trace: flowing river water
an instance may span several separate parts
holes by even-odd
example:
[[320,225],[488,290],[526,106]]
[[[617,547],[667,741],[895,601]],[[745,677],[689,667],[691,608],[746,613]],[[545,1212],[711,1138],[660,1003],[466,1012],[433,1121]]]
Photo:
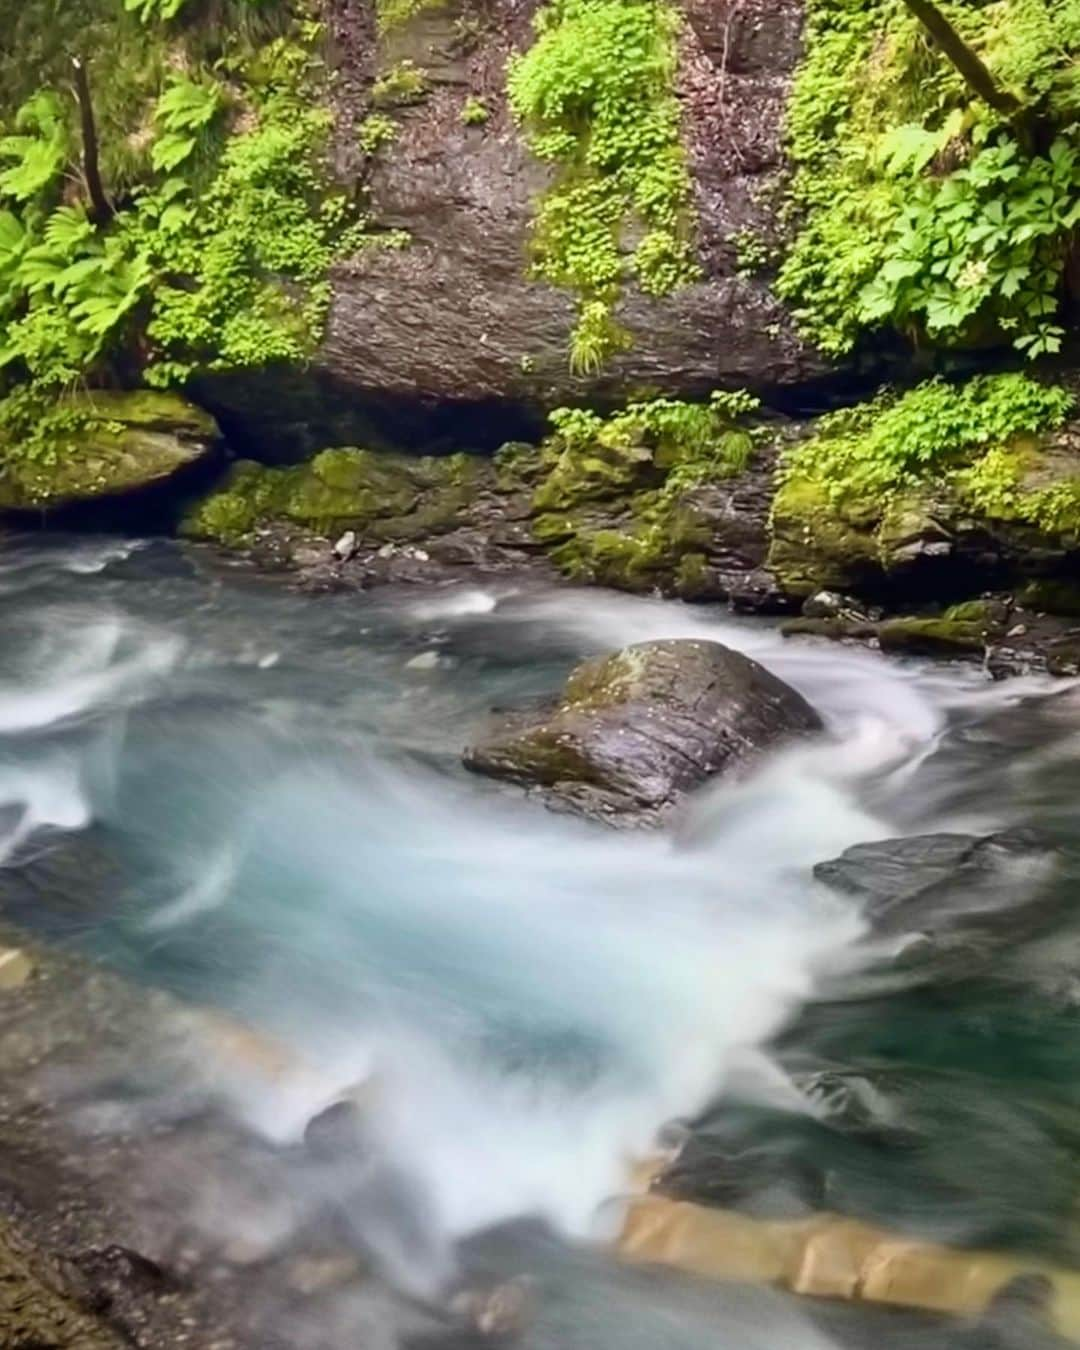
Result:
[[[1031,1251],[1068,1265],[1080,1252],[1074,1213],[1080,1140],[1080,940],[1065,911],[1056,931],[1012,949],[991,972],[941,988],[839,995],[865,925],[856,905],[814,882],[810,867],[862,841],[942,830],[980,832],[1033,821],[1068,844],[1080,812],[1080,709],[1064,684],[1032,679],[993,684],[975,667],[892,662],[871,651],[782,639],[771,624],[704,607],[521,583],[306,597],[170,544],[28,535],[0,554],[0,866],[10,868],[74,831],[107,848],[123,883],[39,900],[6,917],[184,998],[223,1009],[286,1043],[312,1071],[270,1091],[234,1087],[229,1110],[275,1147],[289,1148],[335,1092],[365,1080],[381,1173],[351,1204],[357,1234],[391,1284],[420,1300],[436,1300],[471,1258],[505,1274],[542,1270],[548,1283],[525,1343],[574,1350],[722,1346],[729,1350],[955,1343],[914,1321],[842,1325],[798,1302],[621,1273],[603,1255],[612,1199],[668,1121],[696,1119],[698,1159],[738,1172],[740,1205],[766,1216],[824,1207],[949,1243]],[[827,723],[821,739],[769,758],[747,777],[703,791],[673,832],[612,832],[557,814],[462,771],[459,752],[490,707],[553,691],[580,658],[633,641],[678,635],[716,638],[753,656],[808,697]],[[799,1070],[839,1069],[876,1103],[885,1134],[834,1129],[795,1084]],[[481,1233],[515,1232],[485,1249]]]

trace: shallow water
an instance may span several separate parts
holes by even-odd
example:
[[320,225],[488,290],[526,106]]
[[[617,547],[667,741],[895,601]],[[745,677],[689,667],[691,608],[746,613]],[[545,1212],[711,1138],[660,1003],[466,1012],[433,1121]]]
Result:
[[[275,1091],[234,1090],[229,1107],[272,1142],[288,1146],[336,1092],[369,1078],[373,1139],[407,1197],[415,1239],[378,1205],[357,1203],[356,1225],[393,1282],[426,1299],[451,1283],[471,1234],[528,1216],[559,1240],[603,1237],[606,1205],[669,1119],[702,1116],[698,1153],[748,1158],[749,1208],[819,1204],[926,1235],[1071,1255],[1076,1025],[1067,934],[1012,954],[1003,982],[855,1001],[834,994],[864,926],[856,908],[814,884],[809,867],[859,841],[930,830],[981,830],[1036,819],[1068,837],[1075,827],[1079,714],[1062,686],[1031,680],[992,685],[977,668],[890,662],[869,651],[783,641],[772,626],[710,609],[610,594],[512,585],[304,598],[163,543],[30,537],[0,556],[0,862],[16,865],[62,832],[92,828],[111,858],[108,887],[87,886],[84,906],[42,904],[14,916],[152,983],[227,1009],[289,1042],[313,1073]],[[635,640],[675,636],[713,637],[749,653],[805,694],[827,723],[822,740],[769,758],[743,780],[705,790],[673,834],[615,834],[554,814],[462,771],[458,754],[488,707],[551,691],[581,657]],[[601,1257],[521,1243],[502,1249],[494,1265],[543,1267],[553,1290],[529,1344],[600,1349],[634,1346],[814,1347],[881,1339],[812,1322],[799,1305],[614,1272]],[[828,1064],[877,1075],[909,1142],[902,1149],[837,1132],[790,1082],[789,1072]],[[896,1344],[941,1345],[941,1335],[895,1324]],[[801,1200],[792,1181],[810,1169],[823,1192]]]

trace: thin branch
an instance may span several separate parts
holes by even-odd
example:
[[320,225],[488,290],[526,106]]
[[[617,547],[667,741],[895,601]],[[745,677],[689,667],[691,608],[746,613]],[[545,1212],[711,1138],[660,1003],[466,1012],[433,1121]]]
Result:
[[1008,119],[1014,118],[1023,110],[1020,101],[1010,92],[1000,87],[989,70],[978,55],[964,40],[941,10],[930,0],[904,0],[907,7],[923,25],[975,95]]
[[105,225],[113,218],[114,209],[107,196],[100,176],[98,139],[89,82],[84,62],[76,56],[72,61],[76,96],[80,113],[83,148],[83,167],[86,184],[91,204],[91,219],[99,226]]

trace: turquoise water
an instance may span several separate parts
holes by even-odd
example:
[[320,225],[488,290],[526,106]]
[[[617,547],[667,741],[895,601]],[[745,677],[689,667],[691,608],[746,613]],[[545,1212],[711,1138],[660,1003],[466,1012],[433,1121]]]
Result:
[[[511,586],[305,597],[169,545],[86,539],[26,540],[0,557],[0,858],[9,869],[79,838],[90,859],[74,892],[37,899],[13,916],[146,980],[239,1015],[288,1043],[310,1072],[268,1094],[230,1084],[228,1108],[277,1147],[296,1144],[310,1115],[359,1079],[375,1084],[372,1133],[394,1174],[408,1178],[429,1233],[422,1260],[368,1232],[391,1280],[432,1297],[489,1226],[537,1219],[559,1241],[550,1251],[510,1245],[562,1289],[551,1345],[701,1345],[818,1347],[863,1333],[816,1324],[796,1305],[656,1285],[569,1252],[602,1236],[606,1200],[623,1190],[628,1162],[648,1152],[669,1119],[698,1120],[690,1183],[704,1190],[739,1172],[734,1202],[759,1213],[791,1215],[820,1205],[948,1241],[1013,1246],[1072,1260],[1076,1022],[1069,926],[948,988],[855,995],[853,948],[864,928],[857,907],[812,882],[811,865],[863,840],[937,829],[984,830],[1037,818],[1069,841],[1076,797],[1069,695],[1036,680],[993,686],[974,668],[889,663],[873,652],[783,641],[771,626],[707,609],[608,594]],[[551,692],[582,656],[647,637],[711,636],[747,651],[804,692],[827,722],[820,742],[770,758],[743,781],[706,790],[674,834],[615,834],[554,814],[462,771],[458,755],[489,706]],[[879,1114],[871,1129],[841,1129],[802,1088],[826,1067],[869,1088]],[[904,1344],[939,1345],[933,1333],[891,1322]]]

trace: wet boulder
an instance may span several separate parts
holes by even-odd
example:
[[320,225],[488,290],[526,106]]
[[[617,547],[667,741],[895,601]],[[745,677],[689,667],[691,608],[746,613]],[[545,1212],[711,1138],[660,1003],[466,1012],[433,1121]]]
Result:
[[815,866],[814,877],[834,889],[858,900],[873,938],[898,946],[896,961],[913,968],[968,975],[999,951],[1034,936],[1054,916],[1063,901],[1054,883],[1058,860],[1057,849],[1037,829],[1015,828],[981,837],[946,833],[885,840],[853,846],[838,858]]
[[656,823],[690,791],[712,776],[738,766],[781,741],[820,729],[820,719],[804,698],[750,658],[715,642],[682,639],[640,643],[589,661],[574,670],[557,701],[538,708],[498,713],[482,738],[465,752],[465,765],[473,771],[541,789],[551,803],[595,817]]

